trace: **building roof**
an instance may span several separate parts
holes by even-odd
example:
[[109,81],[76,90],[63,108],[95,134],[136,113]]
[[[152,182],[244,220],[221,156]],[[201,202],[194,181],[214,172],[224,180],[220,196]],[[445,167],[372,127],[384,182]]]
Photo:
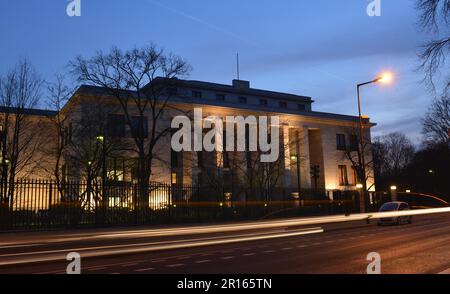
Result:
[[[169,82],[167,85],[206,90],[229,93],[234,93],[238,95],[250,95],[284,100],[285,99],[300,102],[310,103],[314,102],[310,97],[251,88],[242,89],[232,85],[226,85],[201,81],[177,79],[157,78],[152,83],[160,83]],[[309,117],[358,122],[360,117],[355,116],[321,112],[313,111],[305,111],[289,109],[278,109],[265,108],[266,112],[282,113]],[[174,97],[171,101],[182,103],[201,104],[213,106],[235,108],[257,111],[262,111],[262,109],[256,105],[242,104],[207,99],[188,97]],[[88,85],[81,85],[76,92],[77,94],[98,95],[111,95],[106,88]],[[123,93],[127,95],[136,95],[135,91],[124,90]],[[246,81],[236,81],[247,83]],[[150,85],[145,86],[149,87]]]
[[10,107],[0,106],[0,113],[6,113],[17,114],[22,113],[27,115],[40,116],[54,116],[58,113],[57,111],[49,110],[36,109],[24,108]]
[[[176,79],[171,81],[172,84],[175,85],[206,90],[210,90],[220,92],[233,93],[239,95],[245,95],[265,97],[270,98],[290,100],[300,102],[306,102],[310,103],[314,102],[311,97],[279,92],[265,90],[252,88],[251,87],[245,88],[238,88],[233,85],[228,85],[208,82],[193,80],[186,80]],[[232,82],[239,82],[248,83],[248,87],[250,82],[244,81],[235,80]],[[158,79],[155,80],[158,81]]]

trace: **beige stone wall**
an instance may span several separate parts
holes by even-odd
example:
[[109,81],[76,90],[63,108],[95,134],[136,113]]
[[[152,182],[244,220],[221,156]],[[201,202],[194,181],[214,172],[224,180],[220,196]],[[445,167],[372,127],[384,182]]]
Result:
[[[351,179],[351,162],[345,158],[342,151],[336,150],[336,133],[343,133],[349,134],[357,127],[357,123],[342,120],[319,118],[307,116],[281,114],[257,111],[249,111],[237,108],[186,104],[176,103],[177,110],[168,109],[165,113],[164,123],[161,127],[170,126],[171,118],[179,114],[192,113],[194,107],[203,107],[203,116],[214,115],[222,117],[229,115],[255,116],[266,115],[280,115],[280,121],[283,125],[281,131],[284,144],[296,149],[296,146],[291,144],[293,134],[298,131],[300,137],[301,183],[301,188],[312,188],[310,173],[310,164],[321,164],[321,173],[323,177],[322,181],[325,189],[354,189],[354,186],[343,187],[339,186],[339,165],[347,165],[349,179]],[[20,175],[21,177],[51,179],[54,162],[54,158],[48,151],[57,141],[56,130],[49,119],[44,117],[30,117],[29,120],[41,127],[37,128],[45,134],[39,137],[44,138],[42,147],[36,149],[34,161],[38,164],[28,166]],[[91,96],[87,95],[81,96],[74,96],[62,112],[67,124],[71,123],[75,124],[85,113],[86,106],[92,110],[101,106],[109,111],[121,114],[121,110],[114,98]],[[166,136],[159,141],[156,148],[152,177],[152,181],[171,183],[171,171],[170,162],[171,152],[170,137]],[[297,188],[297,172],[296,162],[290,158],[292,154],[296,154],[295,150],[281,150],[279,161],[283,161],[285,171],[281,181],[286,188]],[[195,184],[198,172],[196,152],[184,152],[182,158],[182,166],[183,174],[181,178],[184,184]],[[136,154],[130,151],[124,151],[116,155],[126,158],[135,158]],[[129,109],[131,114],[139,114],[131,103]],[[132,138],[127,138],[128,143],[133,145]],[[366,162],[372,161],[371,156],[367,156]],[[366,136],[370,138],[370,130],[366,131]],[[130,180],[130,175],[128,171],[126,180]],[[368,186],[374,184],[370,182]],[[372,170],[368,171],[373,174]]]

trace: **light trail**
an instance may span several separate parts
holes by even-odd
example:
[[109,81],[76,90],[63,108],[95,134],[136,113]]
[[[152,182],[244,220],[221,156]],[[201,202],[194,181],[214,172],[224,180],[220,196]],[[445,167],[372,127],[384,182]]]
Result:
[[[406,216],[424,215],[446,213],[450,213],[450,207],[448,208],[440,208],[413,210],[406,211],[384,212],[356,214],[345,216],[344,215],[306,218],[300,218],[284,220],[240,223],[220,225],[197,226],[163,229],[139,230],[111,233],[95,233],[81,234],[75,237],[70,235],[47,240],[40,239],[38,243],[45,243],[47,244],[54,243],[80,241],[89,241],[115,239],[142,238],[153,237],[176,236],[203,234],[221,233],[268,229],[283,228],[297,226],[320,225],[326,224],[347,222],[360,221],[383,218]],[[0,243],[0,249],[6,246],[34,244],[36,241],[24,241],[20,242]]]
[[320,228],[311,228],[313,229],[286,233],[233,236],[225,238],[209,238],[168,242],[141,243],[133,244],[90,247],[66,249],[42,251],[40,252],[30,252],[15,254],[8,254],[0,255],[0,266],[44,262],[65,260],[67,252],[78,252],[83,258],[107,256],[139,253],[189,248],[245,242],[262,240],[266,240],[322,233],[325,231]]

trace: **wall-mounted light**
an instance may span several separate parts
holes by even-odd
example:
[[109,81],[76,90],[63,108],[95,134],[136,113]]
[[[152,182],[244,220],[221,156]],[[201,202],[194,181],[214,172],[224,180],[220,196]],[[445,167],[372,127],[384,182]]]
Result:
[[359,183],[356,185],[357,190],[358,189],[363,189],[363,184]]
[[396,191],[397,190],[397,186],[394,185],[390,187],[391,192],[392,191]]

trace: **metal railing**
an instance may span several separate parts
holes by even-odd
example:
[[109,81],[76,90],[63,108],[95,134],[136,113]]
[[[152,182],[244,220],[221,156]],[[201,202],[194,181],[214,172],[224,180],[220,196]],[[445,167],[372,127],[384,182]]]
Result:
[[298,194],[286,189],[278,188],[264,193],[255,189],[229,193],[188,185],[170,185],[159,183],[152,183],[144,187],[144,193],[139,183],[108,181],[103,188],[101,181],[68,181],[58,184],[54,181],[46,180],[17,180],[13,185],[3,185],[0,197],[0,230],[23,229],[32,230],[58,228],[77,228],[89,226],[144,225],[176,223],[215,222],[249,219],[257,219],[350,213],[358,212],[359,206],[356,191],[320,191],[304,190]]

